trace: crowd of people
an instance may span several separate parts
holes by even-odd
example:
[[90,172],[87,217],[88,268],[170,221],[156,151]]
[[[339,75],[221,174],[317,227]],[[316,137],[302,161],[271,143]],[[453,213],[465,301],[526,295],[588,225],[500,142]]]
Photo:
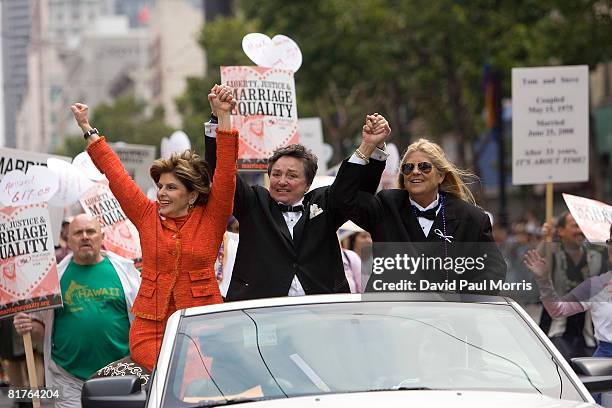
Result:
[[[401,160],[397,188],[377,191],[388,154],[385,143],[392,131],[385,117],[376,113],[365,116],[359,148],[343,162],[333,184],[310,190],[317,168],[317,157],[300,144],[279,147],[268,160],[269,187],[248,184],[237,171],[238,132],[231,128],[230,112],[236,104],[231,87],[214,85],[208,97],[213,112],[205,136],[206,149],[204,158],[189,150],[153,162],[149,171],[158,188],[156,200],[149,200],[129,176],[119,159],[89,120],[87,105],[77,103],[70,108],[85,137],[87,150],[97,168],[108,178],[110,188],[129,219],[139,231],[142,254],[142,271],[135,270],[133,263],[101,249],[102,235],[98,221],[83,214],[66,223],[65,237],[68,250],[57,249],[64,308],[30,314],[18,313],[12,321],[17,334],[31,333],[42,342],[47,386],[62,386],[66,391],[57,407],[80,407],[80,390],[86,378],[113,372],[113,363],[128,367],[145,379],[157,360],[167,319],[177,309],[230,301],[271,297],[358,292],[368,290],[361,265],[369,260],[371,243],[428,243],[428,253],[452,254],[456,243],[464,243],[474,255],[486,245],[487,269],[463,275],[469,282],[529,280],[538,283],[542,293],[528,292],[516,299],[526,307],[542,310],[533,316],[557,343],[565,356],[588,355],[590,347],[609,339],[602,329],[595,327],[595,338],[587,336],[591,321],[585,314],[586,306],[560,312],[541,299],[561,284],[568,293],[590,277],[603,276],[609,266],[608,254],[587,247],[570,213],[560,215],[554,230],[562,246],[553,256],[552,275],[545,275],[542,268],[543,238],[554,231],[552,225],[542,225],[533,214],[505,229],[478,206],[464,180],[474,176],[454,166],[439,145],[423,138],[410,145]],[[223,276],[215,265],[226,230],[239,234],[230,276]],[[84,297],[82,288],[95,288],[96,296]],[[350,220],[359,225],[346,231],[341,228]],[[218,280],[230,279],[222,292]],[[97,334],[90,336],[76,335],[75,331]]]

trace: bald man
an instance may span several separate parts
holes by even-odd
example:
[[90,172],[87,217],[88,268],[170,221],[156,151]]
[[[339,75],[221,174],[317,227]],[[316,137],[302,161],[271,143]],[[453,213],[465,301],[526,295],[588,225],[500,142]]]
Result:
[[31,314],[20,313],[15,316],[13,321],[17,332],[21,334],[31,331],[34,338],[43,338],[46,387],[61,387],[61,397],[55,407],[81,407],[81,391],[84,381],[101,367],[129,355],[128,336],[132,316],[130,311],[140,284],[140,277],[132,262],[108,251],[101,251],[103,235],[98,221],[87,214],[79,214],[70,224],[68,231],[68,246],[72,252],[57,265],[64,307]]

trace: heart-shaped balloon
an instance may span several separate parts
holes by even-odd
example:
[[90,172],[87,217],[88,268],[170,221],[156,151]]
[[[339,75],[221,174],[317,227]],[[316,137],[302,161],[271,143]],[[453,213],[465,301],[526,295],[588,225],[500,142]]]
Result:
[[297,43],[287,36],[281,34],[275,35],[271,40],[267,35],[260,33],[251,33],[242,38],[242,46],[245,53],[256,65],[263,67],[272,67],[282,69],[286,69],[295,72],[299,69],[302,63],[302,53]]
[[5,174],[0,184],[0,202],[7,207],[12,207],[30,204],[42,203],[49,200],[55,194],[58,189],[58,179],[54,174],[50,174],[49,170],[43,166],[31,166],[26,173],[20,170],[14,170]]
[[256,65],[264,67],[272,67],[271,62],[268,56],[268,49],[272,42],[272,41],[267,35],[260,33],[249,33],[243,37],[242,46],[244,52]]
[[81,170],[86,177],[93,181],[97,181],[104,180],[106,177],[101,173],[99,171],[86,151],[80,153],[73,159],[72,163],[76,168]]
[[94,183],[84,175],[82,171],[72,164],[65,161],[53,158],[48,158],[47,163],[49,170],[57,176],[58,182],[58,187],[57,192],[49,201],[49,205],[54,206],[63,207],[71,205],[77,202],[86,191],[93,187]]
[[160,148],[161,156],[168,159],[173,152],[181,153],[186,150],[191,149],[191,144],[189,139],[186,133],[180,130],[173,133],[169,138],[164,137],[162,139]]

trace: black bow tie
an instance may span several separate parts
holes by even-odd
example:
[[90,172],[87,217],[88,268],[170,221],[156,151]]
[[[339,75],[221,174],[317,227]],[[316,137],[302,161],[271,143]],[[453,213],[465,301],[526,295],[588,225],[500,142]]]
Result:
[[278,203],[278,208],[279,208],[281,212],[302,212],[304,208],[303,205],[299,205],[293,206],[287,205],[280,203]]
[[414,212],[416,217],[422,217],[432,221],[435,220],[436,214],[436,212],[439,207],[439,202],[438,205],[435,207],[431,209],[423,211],[420,210],[413,205],[412,208]]

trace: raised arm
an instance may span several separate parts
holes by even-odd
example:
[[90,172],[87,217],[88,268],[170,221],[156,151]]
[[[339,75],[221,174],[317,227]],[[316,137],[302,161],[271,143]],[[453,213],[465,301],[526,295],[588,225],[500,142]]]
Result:
[[215,218],[215,224],[224,230],[228,219],[232,212],[233,200],[236,184],[236,164],[238,145],[238,132],[231,129],[231,119],[230,112],[234,107],[236,102],[233,98],[233,90],[228,86],[215,86],[209,95],[209,99],[214,109],[218,114],[218,127],[216,131],[218,148],[216,151],[216,170],[213,177],[212,187],[209,199],[207,205],[207,212]]
[[[205,144],[205,160],[209,165],[213,178],[215,173],[217,161],[217,135],[218,121],[217,110],[213,102],[220,85],[215,85],[211,90],[208,97],[211,108],[211,120],[205,124],[204,140]],[[256,200],[255,194],[247,182],[245,182],[237,173],[236,180],[236,188],[234,196],[234,202],[233,215],[240,221],[241,216],[247,213],[250,208],[254,208],[253,206]]]
[[[342,163],[335,180],[330,189],[334,210],[344,217],[352,220],[368,231],[382,216],[382,208],[378,199],[374,195],[377,186],[384,169],[384,162],[380,163],[370,158],[376,149],[382,147],[391,130],[387,121],[383,116],[376,114],[366,116],[366,120],[362,129],[362,141],[359,147],[353,155]],[[376,186],[372,190],[371,185],[375,182]],[[372,180],[374,174],[376,179]]]
[[580,285],[563,297],[559,297],[555,290],[549,273],[549,269],[545,260],[536,250],[533,249],[526,252],[523,261],[526,266],[534,275],[537,281],[543,306],[553,318],[565,317],[573,315],[584,311],[585,309],[582,304],[578,301],[576,294],[584,292],[588,281],[583,281]]
[[123,166],[119,158],[106,142],[104,137],[99,135],[97,130],[91,126],[88,116],[88,106],[80,103],[76,103],[70,107],[78,125],[84,133],[88,145],[87,151],[92,160],[101,173],[105,174],[109,182],[110,189],[129,219],[139,228],[141,218],[148,206],[153,204],[131,178]]

